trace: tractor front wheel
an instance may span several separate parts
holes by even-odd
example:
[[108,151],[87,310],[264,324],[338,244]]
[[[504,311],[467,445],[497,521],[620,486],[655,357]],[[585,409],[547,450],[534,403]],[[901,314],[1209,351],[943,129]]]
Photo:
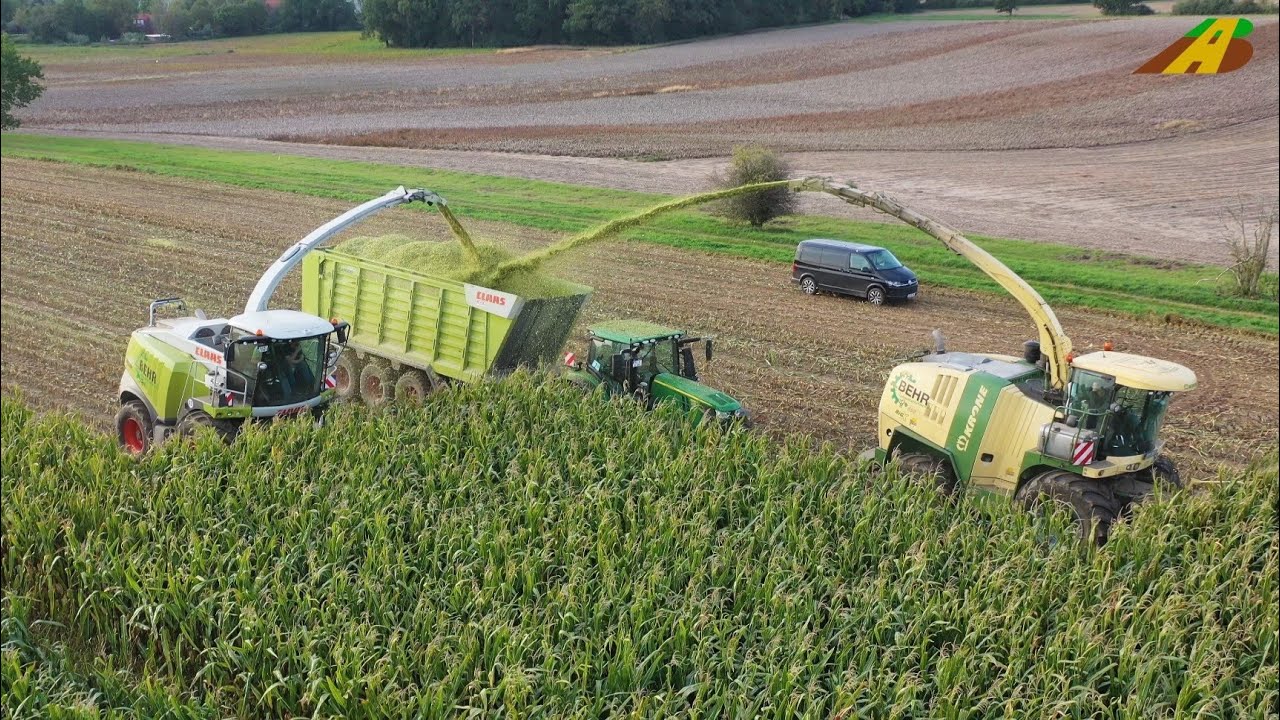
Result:
[[146,407],[142,402],[134,400],[123,403],[116,417],[117,440],[121,449],[135,457],[141,456],[151,449],[153,438],[154,424]]
[[189,410],[180,417],[175,430],[180,436],[193,437],[204,428],[212,429],[224,442],[231,443],[239,433],[241,421],[219,420],[215,419],[203,410]]
[[360,373],[360,397],[366,405],[373,407],[380,406],[393,399],[396,379],[394,373],[389,365],[378,362],[368,362]]
[[955,492],[956,484],[956,478],[950,463],[943,458],[923,453],[901,453],[897,458],[902,472],[920,476],[932,481],[939,492],[949,496]]
[[1052,470],[1031,478],[1016,492],[1016,499],[1024,509],[1038,515],[1044,515],[1047,503],[1070,510],[1074,517],[1079,541],[1090,541],[1099,546],[1105,544],[1111,527],[1118,515],[1120,505],[1109,487],[1101,482],[1062,470]]

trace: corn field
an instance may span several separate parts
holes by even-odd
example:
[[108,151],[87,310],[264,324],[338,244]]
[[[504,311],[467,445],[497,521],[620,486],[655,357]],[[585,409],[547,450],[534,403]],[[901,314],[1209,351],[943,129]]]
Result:
[[12,717],[348,717],[1031,718],[1276,717],[1278,701],[1277,460],[1271,453],[1245,472],[1143,507],[1096,552],[1064,541],[1063,518],[1032,519],[1001,498],[944,499],[908,476],[870,474],[830,447],[692,423],[672,409],[643,414],[633,403],[587,398],[537,377],[521,376],[437,393],[421,407],[333,409],[322,428],[298,421],[248,429],[229,449],[212,437],[169,443],[137,463],[70,418],[37,416],[12,396],[3,402],[3,704]]

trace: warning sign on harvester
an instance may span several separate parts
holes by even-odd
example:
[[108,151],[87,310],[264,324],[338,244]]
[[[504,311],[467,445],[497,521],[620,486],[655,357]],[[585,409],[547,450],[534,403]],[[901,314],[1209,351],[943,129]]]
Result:
[[508,319],[518,314],[523,302],[518,296],[492,289],[469,284],[464,284],[468,304],[472,307]]

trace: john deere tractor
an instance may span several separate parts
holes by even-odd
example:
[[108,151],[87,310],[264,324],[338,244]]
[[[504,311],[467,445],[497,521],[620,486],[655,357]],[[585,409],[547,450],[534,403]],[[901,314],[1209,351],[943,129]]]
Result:
[[704,359],[709,363],[713,356],[713,340],[687,336],[685,332],[642,321],[614,321],[591,327],[588,332],[588,353],[584,363],[572,353],[567,354],[565,379],[587,390],[603,387],[608,395],[632,395],[649,408],[660,402],[674,403],[685,409],[701,409],[705,417],[713,417],[724,423],[736,422],[750,425],[749,413],[734,398],[700,383],[692,346],[703,343]]
[[1171,489],[1181,485],[1175,464],[1164,455],[1160,431],[1173,393],[1196,388],[1196,375],[1189,369],[1168,361],[1112,351],[1106,342],[1103,350],[1077,356],[1052,309],[1037,292],[1010,269],[951,228],[919,214],[886,197],[820,177],[792,181],[793,190],[827,192],[854,204],[872,207],[925,231],[984,271],[1024,307],[1038,327],[1039,339],[1025,342],[1022,356],[988,353],[948,352],[938,332],[933,352],[892,369],[879,404],[877,447],[867,455],[881,463],[897,458],[903,468],[932,478],[947,492],[960,485],[1014,496],[1021,505],[1035,511],[1052,502],[1074,512],[1082,538],[1104,543],[1114,520],[1133,504],[1148,498],[1159,485]]
[[118,442],[126,452],[140,455],[172,433],[188,434],[207,426],[229,440],[245,421],[320,411],[334,396],[332,374],[347,338],[348,324],[289,309],[268,309],[268,302],[284,276],[312,249],[350,225],[379,210],[414,201],[442,202],[433,192],[399,188],[335,218],[287,249],[259,280],[242,313],[230,318],[208,318],[198,309],[193,316],[157,320],[158,311],[166,307],[187,308],[177,297],[151,302],[148,326],[133,332],[128,345],[118,396],[121,406],[116,419]]

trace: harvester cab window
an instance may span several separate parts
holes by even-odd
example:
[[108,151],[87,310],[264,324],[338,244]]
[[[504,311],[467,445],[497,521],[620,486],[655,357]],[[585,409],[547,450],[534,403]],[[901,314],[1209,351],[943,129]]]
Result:
[[1086,430],[1091,430],[1101,433],[1104,427],[1115,390],[1115,383],[1113,378],[1099,374],[1081,370],[1074,370],[1068,390],[1067,416],[1076,419],[1077,427]]
[[256,345],[255,353],[257,380],[254,396],[254,405],[270,407],[294,404],[312,399],[318,395],[323,374],[323,367],[326,336],[320,336],[293,340],[265,341]]
[[1153,449],[1167,410],[1171,393],[1141,390],[1122,386],[1118,390],[1113,408],[1112,430],[1106,441],[1106,454],[1118,456],[1131,456],[1145,453]]

